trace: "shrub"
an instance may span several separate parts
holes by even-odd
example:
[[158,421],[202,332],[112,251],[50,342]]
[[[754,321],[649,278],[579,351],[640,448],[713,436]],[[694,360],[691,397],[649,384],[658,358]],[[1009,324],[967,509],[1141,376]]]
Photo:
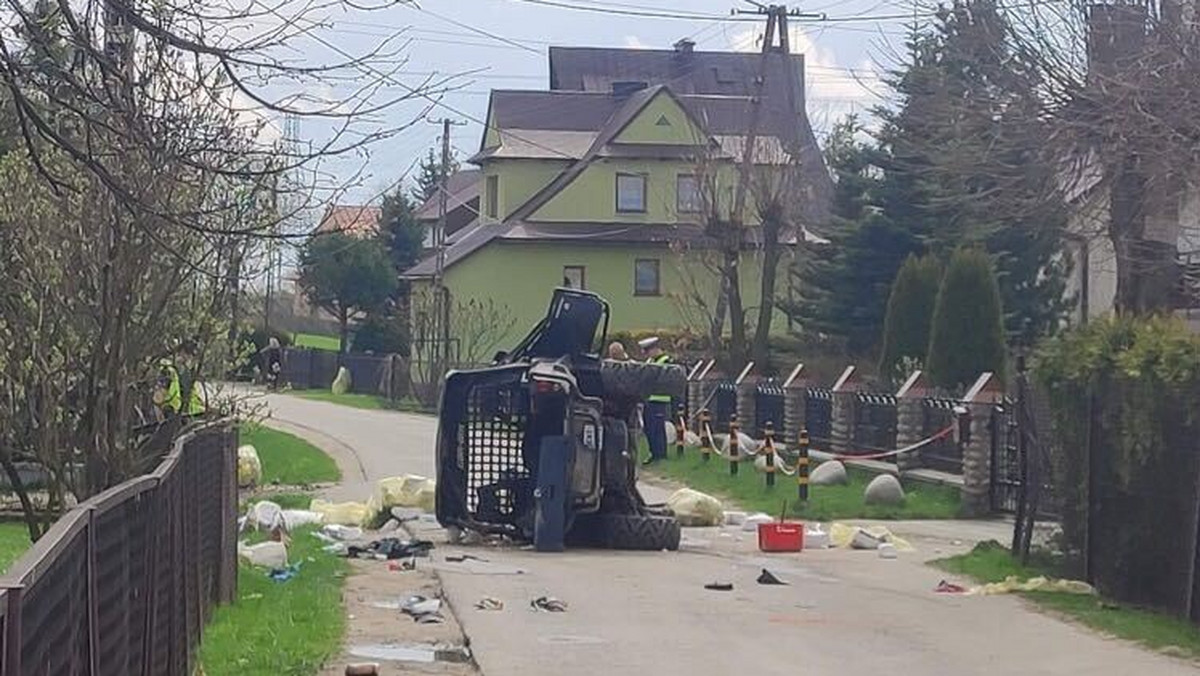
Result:
[[981,373],[990,371],[1003,381],[1005,370],[1005,351],[1002,310],[998,287],[990,260],[986,253],[976,249],[960,248],[952,255],[939,289],[933,317],[929,347],[925,363],[930,378],[939,386],[958,389],[971,384]]
[[929,349],[931,325],[943,272],[941,264],[933,255],[921,257],[910,255],[901,268],[893,284],[886,312],[879,370],[881,376],[896,379],[902,378],[907,374],[897,373],[897,368],[906,358],[922,363]]
[[356,330],[353,340],[353,351],[362,353],[369,352],[377,354],[397,354],[403,356],[409,356],[410,348],[410,340],[406,326],[402,320],[390,314],[380,312],[369,315]]

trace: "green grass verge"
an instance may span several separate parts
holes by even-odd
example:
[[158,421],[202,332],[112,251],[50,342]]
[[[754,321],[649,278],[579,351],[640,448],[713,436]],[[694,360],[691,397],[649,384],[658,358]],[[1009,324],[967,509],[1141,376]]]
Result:
[[242,564],[239,568],[238,599],[233,605],[218,608],[205,632],[198,659],[205,673],[213,675],[237,674],[243,676],[310,675],[318,672],[324,663],[339,650],[345,627],[342,588],[347,571],[347,561],[320,550],[322,543],[311,535],[313,527],[303,527],[294,532],[288,562],[301,564],[298,575],[288,582],[278,583],[266,578],[266,570]]
[[311,505],[313,498],[312,494],[302,493],[281,492],[283,493],[259,493],[251,496],[243,500],[240,506],[240,512],[245,512],[249,505],[262,501],[270,501],[276,503],[283,509],[308,509]]
[[387,408],[387,401],[382,397],[374,395],[349,393],[343,394],[336,394],[328,390],[298,390],[289,393],[301,398],[316,401],[331,403],[366,410],[382,410]]
[[675,459],[673,446],[670,459],[652,466],[651,473],[683,483],[694,489],[733,501],[744,509],[778,515],[784,502],[788,502],[788,515],[819,521],[854,518],[877,519],[952,519],[958,516],[960,508],[960,491],[948,487],[909,481],[905,483],[906,499],[902,506],[865,505],[863,501],[863,491],[874,475],[848,467],[850,482],[843,486],[811,486],[807,505],[799,505],[795,478],[777,473],[777,485],[772,488],[765,487],[765,474],[758,473],[751,463],[741,463],[738,476],[729,476],[729,462],[715,455],[705,463],[696,449],[689,449],[683,459]]
[[30,548],[31,543],[27,526],[21,522],[0,522],[0,573],[6,572],[11,565]]
[[[1135,642],[1154,649],[1169,649],[1172,653],[1200,660],[1200,628],[1187,621],[1155,611],[1112,602],[1101,597],[1057,592],[1029,592],[1020,594],[1039,606],[1107,634]],[[1023,580],[1038,576],[1055,577],[1055,566],[1047,561],[1035,561],[1025,567],[1011,557],[1007,549],[995,542],[985,542],[978,545],[969,553],[932,562],[935,566],[952,573],[971,578],[984,583],[1002,581],[1011,575]]]
[[260,425],[242,425],[240,443],[255,445],[263,468],[263,484],[307,485],[340,480],[341,474],[334,460],[314,445],[296,436]]
[[293,344],[297,346],[336,352],[340,350],[340,341],[337,336],[323,335],[319,334],[295,333],[293,339]]

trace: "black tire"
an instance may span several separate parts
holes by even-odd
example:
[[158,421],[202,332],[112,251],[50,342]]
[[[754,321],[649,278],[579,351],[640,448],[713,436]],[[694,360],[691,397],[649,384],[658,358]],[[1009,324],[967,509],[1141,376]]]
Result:
[[686,372],[682,366],[670,364],[666,365],[650,364],[638,362],[605,360],[601,366],[601,378],[606,397],[618,397],[641,400],[655,394],[668,394],[680,400],[686,391]]
[[674,517],[612,514],[603,514],[595,516],[594,533],[598,546],[609,549],[644,551],[678,550],[681,539],[681,528],[679,523]]

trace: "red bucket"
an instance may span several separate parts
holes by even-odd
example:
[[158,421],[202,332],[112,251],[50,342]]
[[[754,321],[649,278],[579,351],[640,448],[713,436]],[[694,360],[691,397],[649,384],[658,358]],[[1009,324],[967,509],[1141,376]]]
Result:
[[764,552],[799,552],[803,551],[804,533],[804,524],[796,522],[758,524],[758,545],[760,550]]

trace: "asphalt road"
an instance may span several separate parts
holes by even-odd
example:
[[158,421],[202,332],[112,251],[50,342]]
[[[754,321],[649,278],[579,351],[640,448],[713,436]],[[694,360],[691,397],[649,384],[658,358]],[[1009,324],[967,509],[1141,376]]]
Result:
[[[1131,674],[1146,676],[1197,674],[1196,666],[1111,639],[1030,609],[1016,597],[970,597],[936,594],[931,590],[946,575],[923,562],[967,548],[977,539],[1005,536],[1006,526],[994,522],[895,523],[894,530],[912,541],[917,550],[886,561],[871,552],[831,550],[768,557],[756,551],[749,535],[736,530],[694,529],[687,531],[684,550],[673,554],[578,551],[549,555],[511,548],[474,547],[470,551],[488,561],[453,564],[434,557],[450,604],[456,611],[484,676],[651,674],[655,676],[726,676],[734,673],[869,676],[900,674],[1006,675]],[[276,394],[267,399],[275,422],[315,440],[338,454],[348,480],[336,497],[365,499],[370,480],[403,473],[433,474],[434,419],[391,412],[363,411]],[[528,600],[550,594],[570,604],[565,614],[531,611]],[[791,583],[786,587],[760,586],[754,581],[763,566]],[[503,612],[474,611],[473,604],[485,595],[506,601]],[[705,583],[732,581],[733,592],[706,591]],[[456,548],[440,546],[442,555]]]

